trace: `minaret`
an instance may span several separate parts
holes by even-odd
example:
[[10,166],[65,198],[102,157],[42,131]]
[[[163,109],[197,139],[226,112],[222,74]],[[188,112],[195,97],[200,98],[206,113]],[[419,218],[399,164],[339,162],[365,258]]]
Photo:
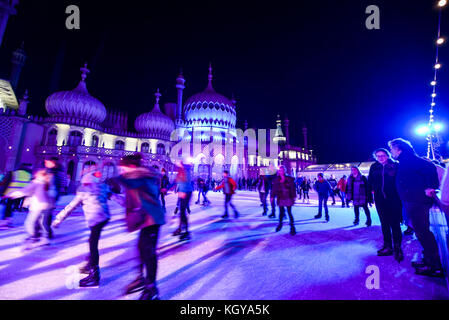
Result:
[[282,131],[282,122],[280,118],[280,114],[279,116],[278,114],[276,122],[277,124],[276,132],[274,137],[273,140],[274,141],[279,143],[279,145],[285,144],[286,140],[286,139]]
[[161,112],[160,109],[159,102],[161,95],[159,89],[160,88],[158,88],[155,94],[154,94],[156,98],[156,100],[154,108],[153,108],[152,112],[156,111]]
[[17,10],[14,7],[18,4],[19,0],[0,0],[0,46],[1,46],[4,35],[9,17],[10,15],[14,15],[17,14]]
[[13,52],[11,61],[12,65],[10,80],[12,88],[16,91],[18,84],[19,80],[21,71],[25,64],[26,59],[26,55],[24,49],[24,43],[22,42],[21,46],[16,50]]
[[284,121],[285,130],[286,134],[286,144],[289,145],[290,145],[289,127],[289,120],[287,117]]
[[307,131],[308,131],[306,126],[305,125],[304,123],[302,130],[304,139],[304,147],[307,151],[308,150],[308,146]]
[[176,125],[180,125],[184,119],[183,112],[182,107],[183,109],[183,98],[182,100],[183,91],[185,88],[185,80],[182,74],[182,69],[176,80],[176,86],[178,95],[177,96],[176,120]]
[[209,64],[209,68],[208,81],[208,85],[206,90],[209,89],[213,90],[212,83],[213,77],[212,70],[212,66],[210,62]]
[[28,90],[25,90],[23,97],[19,100],[19,112],[18,110],[19,115],[25,115],[27,111],[27,107],[29,102],[28,98],[29,98],[28,94]]

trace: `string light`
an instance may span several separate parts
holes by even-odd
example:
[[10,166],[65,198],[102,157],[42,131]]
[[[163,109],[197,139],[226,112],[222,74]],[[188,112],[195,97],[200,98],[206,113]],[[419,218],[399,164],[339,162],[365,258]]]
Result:
[[438,72],[442,67],[439,58],[439,49],[445,42],[445,38],[441,36],[441,29],[442,13],[443,7],[447,6],[447,0],[439,0],[438,3],[439,10],[438,15],[438,31],[436,43],[436,55],[434,67],[434,77],[431,85],[433,88],[432,94],[431,107],[429,111],[429,120],[427,133],[428,147],[428,152],[427,154],[428,158],[436,159],[436,149],[439,147],[440,141],[437,133],[442,130],[442,126],[439,124],[435,124],[434,108],[436,104],[435,100],[437,96],[437,80]]

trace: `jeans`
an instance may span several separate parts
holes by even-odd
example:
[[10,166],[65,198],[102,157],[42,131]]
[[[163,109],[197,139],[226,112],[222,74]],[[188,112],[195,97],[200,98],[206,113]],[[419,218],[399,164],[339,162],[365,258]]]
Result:
[[146,269],[146,277],[145,279],[146,285],[150,285],[155,284],[156,280],[157,264],[157,253],[156,249],[159,233],[160,225],[153,225],[141,229],[139,236],[138,243],[138,247],[141,263]]
[[48,238],[52,238],[53,236],[53,231],[51,227],[52,222],[53,218],[53,212],[55,208],[51,208],[51,209],[45,211],[42,218],[43,220],[42,224],[44,232],[46,233],[46,237]]
[[329,197],[328,196],[318,195],[319,197],[319,213],[318,213],[321,217],[322,213],[323,206],[324,204],[324,208],[326,216],[328,216],[329,212],[328,208],[327,203]]
[[346,198],[346,193],[340,190],[339,192],[339,196],[342,202],[342,206],[345,207],[345,206],[349,207],[349,203]]
[[228,204],[233,209],[235,216],[238,216],[238,212],[235,207],[232,203],[231,201],[232,199],[232,194],[225,194],[225,216],[228,216]]
[[[290,206],[287,207],[287,211],[289,218],[290,226],[293,227],[294,225],[294,219],[292,213],[292,207]],[[281,206],[279,207],[280,211],[279,220],[279,224],[282,224],[284,217],[285,217],[285,207]]]
[[303,190],[304,198],[305,201],[306,197],[309,201],[309,191],[307,191]]
[[100,223],[92,227],[90,227],[91,233],[90,231],[89,244],[90,255],[89,258],[89,265],[92,266],[98,266],[99,264],[99,256],[98,245],[101,232],[103,228],[109,221],[110,220],[106,220],[106,221]]
[[384,246],[392,249],[394,243],[394,247],[401,247],[402,237],[402,233],[400,225],[402,218],[402,206],[399,204],[389,203],[382,197],[377,197],[376,200],[376,206],[379,217],[381,224],[382,232],[383,236]]
[[202,194],[203,198],[203,201],[204,203],[209,202],[209,201],[206,196],[207,191],[203,190],[205,189],[200,189],[198,192],[198,197],[197,201],[199,204],[200,200]]
[[5,218],[11,218],[12,216],[13,210],[14,208],[12,207],[17,207],[22,199],[10,199],[10,198],[6,200],[4,213],[3,220],[7,219]]
[[411,226],[414,230],[415,234],[423,248],[424,260],[425,264],[435,269],[440,268],[441,266],[438,246],[433,233],[430,230],[429,212],[432,205],[433,204],[413,203],[404,201],[403,204],[410,220]]
[[35,239],[40,237],[40,232],[42,228],[43,230],[43,218],[45,214],[46,210],[40,210],[34,211],[36,210],[30,210],[28,214],[24,223],[25,229],[30,237]]
[[360,214],[360,208],[363,208],[366,216],[367,218],[367,222],[371,222],[370,209],[369,211],[368,204],[364,204],[366,205],[354,205],[355,219],[358,223]]

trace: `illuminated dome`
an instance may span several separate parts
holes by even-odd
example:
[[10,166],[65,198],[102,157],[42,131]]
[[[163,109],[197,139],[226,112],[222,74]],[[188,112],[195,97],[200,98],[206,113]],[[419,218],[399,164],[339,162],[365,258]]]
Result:
[[156,98],[156,103],[154,107],[150,112],[142,114],[135,119],[135,127],[138,132],[142,133],[151,138],[155,138],[167,140],[170,140],[170,136],[175,127],[173,120],[161,112],[159,105],[159,99],[161,95],[158,89],[155,94]]
[[209,67],[208,85],[204,91],[194,95],[187,99],[184,106],[185,124],[189,127],[201,126],[225,128],[226,129],[230,128],[231,129],[235,128],[236,122],[236,118],[235,103],[229,99],[215,91],[212,86],[212,68]]
[[54,93],[47,98],[46,103],[46,111],[53,117],[64,117],[87,120],[92,122],[99,123],[103,122],[105,120],[107,112],[105,106],[97,99],[93,97],[88,93],[85,80],[89,71],[86,64],[84,67],[80,69],[82,72],[82,78],[77,87],[70,91],[63,91]]

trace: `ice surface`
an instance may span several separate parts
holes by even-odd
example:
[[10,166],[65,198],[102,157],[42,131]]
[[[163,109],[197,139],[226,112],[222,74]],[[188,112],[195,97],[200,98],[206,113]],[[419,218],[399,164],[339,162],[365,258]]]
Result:
[[[222,220],[224,198],[222,193],[207,193],[213,205],[206,208],[193,204],[197,197],[196,191],[192,197],[190,221],[192,234],[192,241],[180,243],[171,233],[178,225],[178,219],[172,219],[176,195],[169,195],[167,199],[167,224],[163,226],[158,246],[159,258],[158,285],[162,299],[244,299],[284,299],[448,299],[448,293],[444,279],[435,279],[415,275],[410,263],[414,255],[421,250],[416,238],[404,237],[405,260],[400,265],[391,257],[377,257],[376,252],[383,242],[377,214],[372,207],[373,227],[366,229],[363,210],[360,227],[352,227],[354,216],[352,209],[330,206],[331,223],[313,219],[317,211],[315,199],[309,206],[298,202],[293,211],[297,232],[296,236],[289,236],[288,218],[284,223],[284,228],[278,233],[274,232],[277,221],[263,216],[256,192],[239,191],[233,200],[242,215],[237,219]],[[16,213],[14,219],[16,228],[0,231],[0,299],[137,299],[139,294],[122,296],[124,287],[136,277],[137,256],[136,243],[137,233],[128,234],[124,227],[124,211],[111,201],[112,220],[104,229],[100,243],[100,265],[102,278],[100,287],[95,289],[67,289],[74,275],[70,268],[74,268],[82,264],[88,251],[87,239],[89,233],[81,211],[77,210],[56,231],[56,236],[51,245],[24,254],[19,250],[25,235],[23,225],[25,213]],[[366,273],[366,268],[371,265],[379,266],[380,274],[380,288],[368,290],[365,283],[370,275]],[[67,195],[58,206],[59,211],[70,199]]]

